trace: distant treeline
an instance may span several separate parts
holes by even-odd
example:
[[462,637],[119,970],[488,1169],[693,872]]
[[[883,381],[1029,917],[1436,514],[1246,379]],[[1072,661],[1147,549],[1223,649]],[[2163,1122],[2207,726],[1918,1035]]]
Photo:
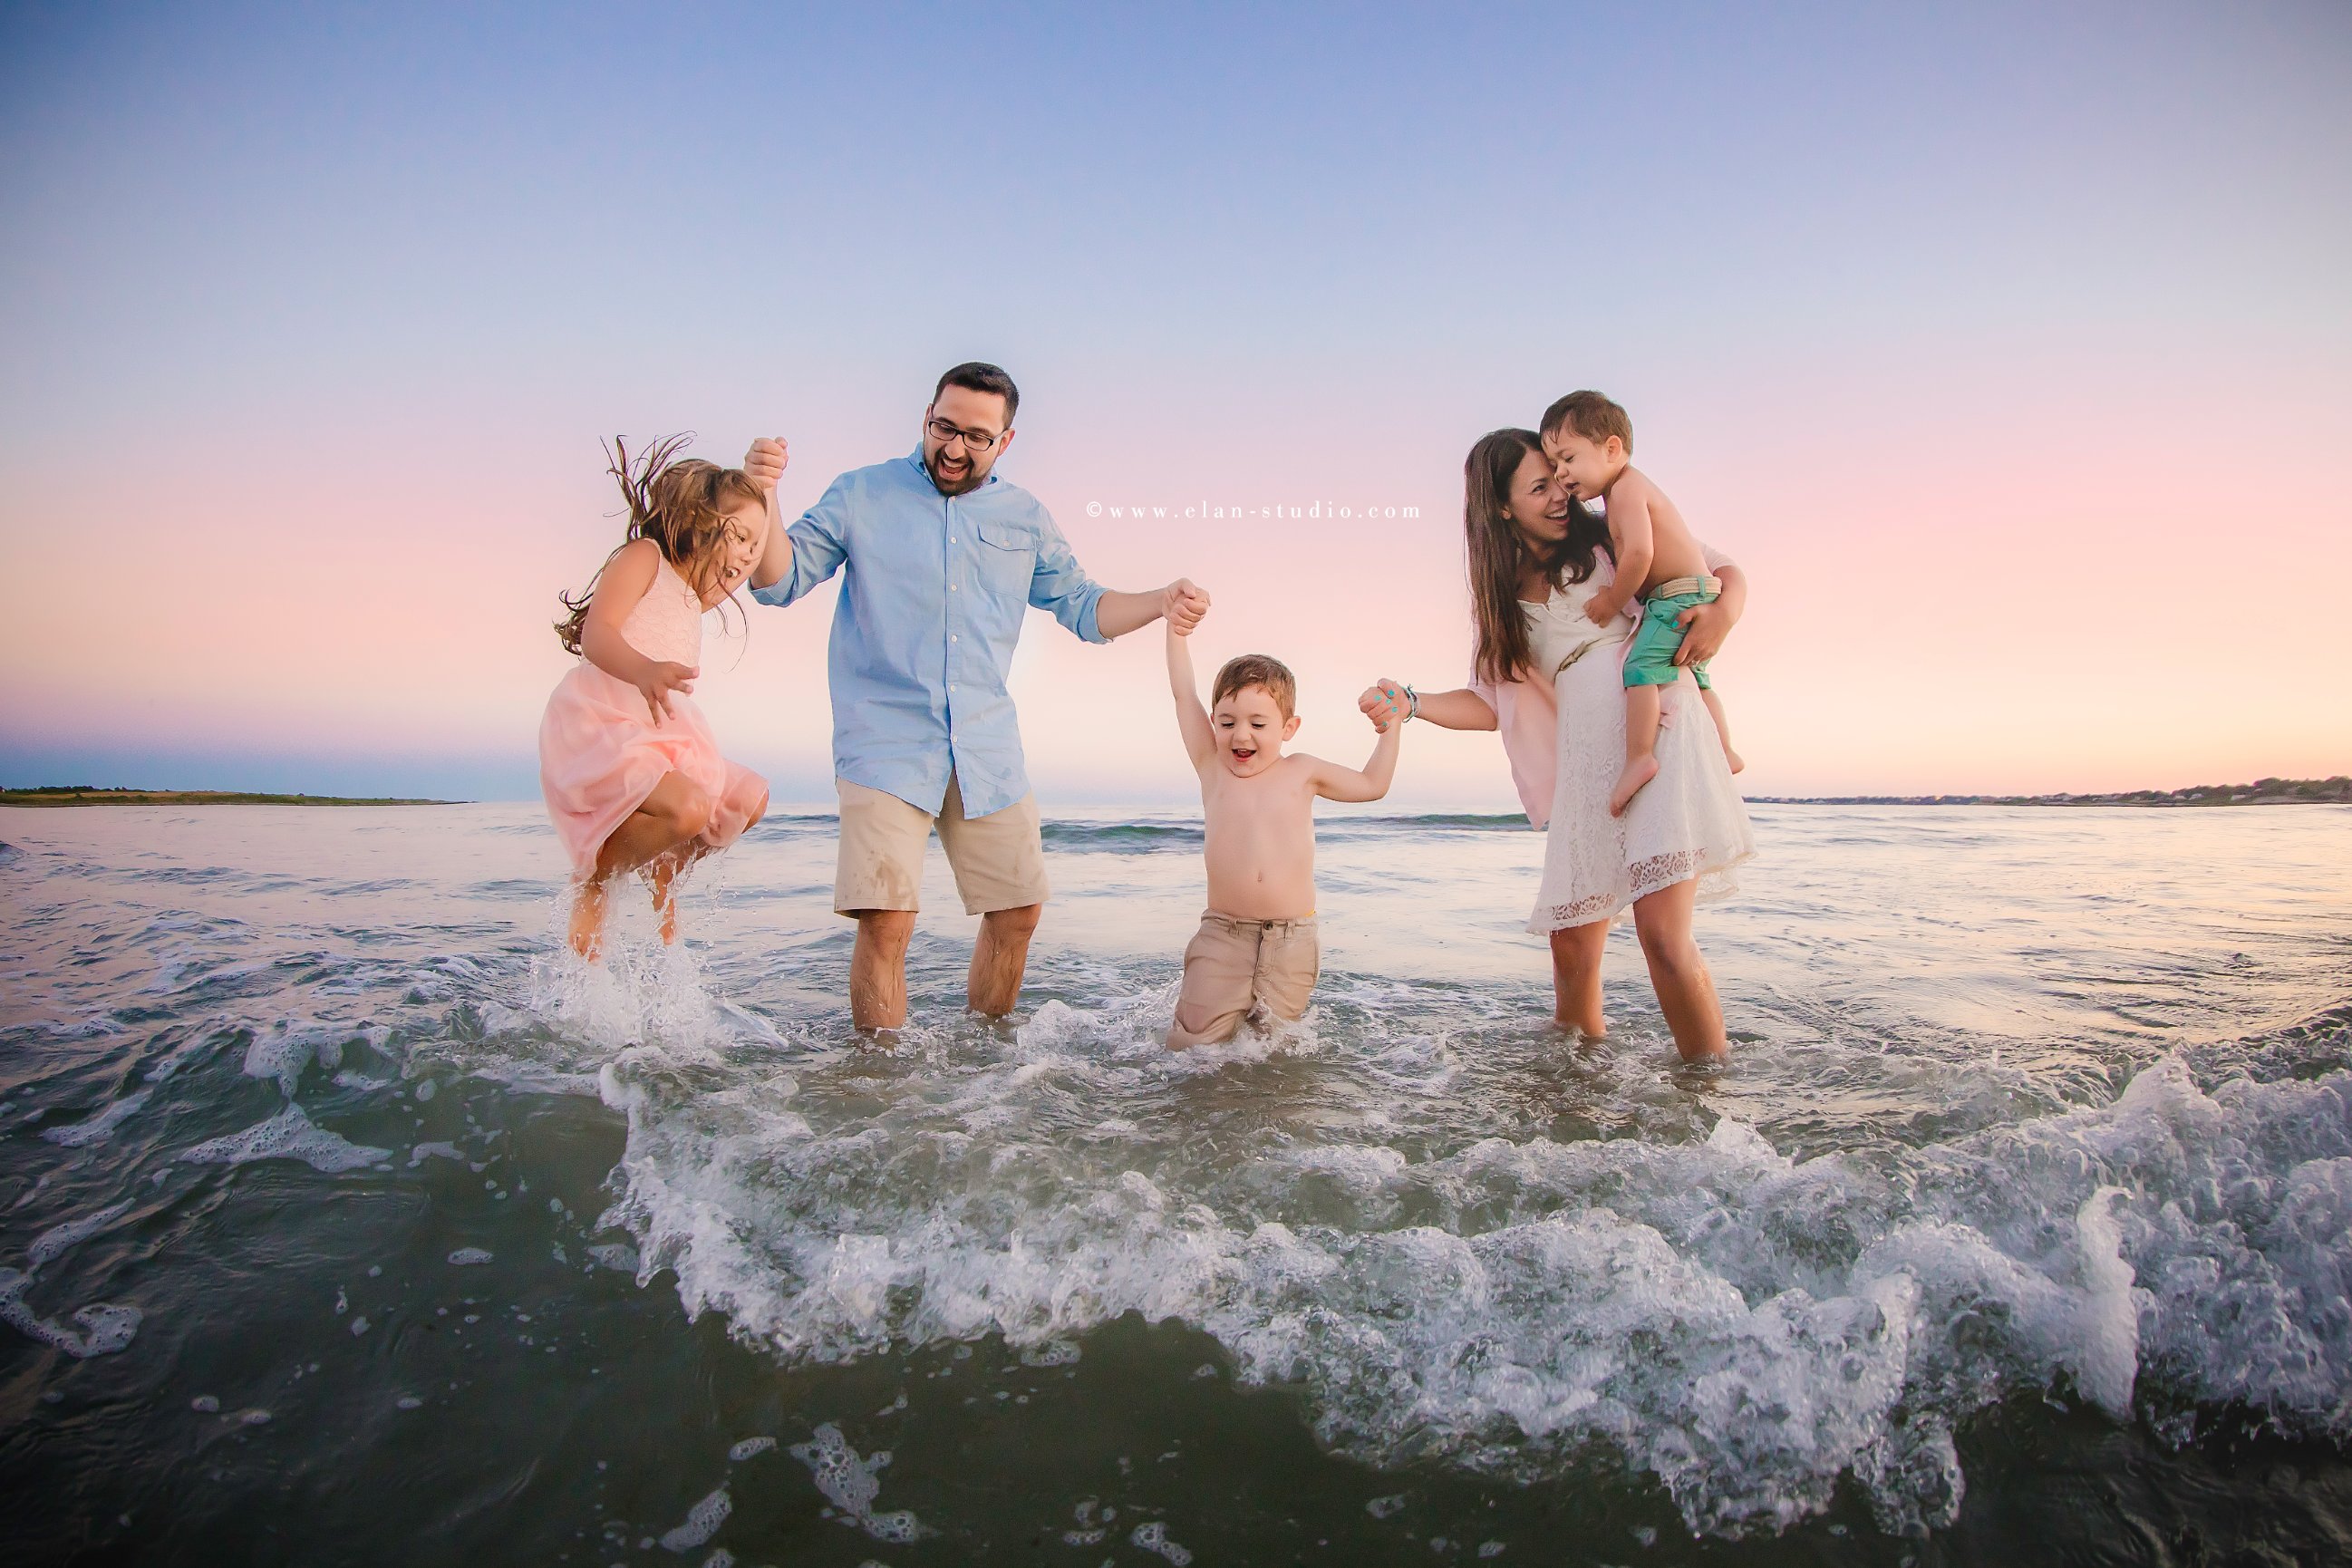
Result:
[[1749,797],[1760,804],[1912,805],[2003,805],[2190,807],[2324,803],[2352,803],[2352,776],[2338,775],[2321,780],[2261,779],[2251,784],[2194,786],[2169,791],[2145,790],[2099,794],[2061,794],[2026,796],[1972,795],[1836,796],[1832,797]]
[[343,797],[286,794],[205,791],[152,790],[75,784],[0,789],[0,805],[33,806],[85,806],[112,805],[227,805],[265,804],[326,806],[343,805],[397,805],[454,804],[446,801],[401,797]]

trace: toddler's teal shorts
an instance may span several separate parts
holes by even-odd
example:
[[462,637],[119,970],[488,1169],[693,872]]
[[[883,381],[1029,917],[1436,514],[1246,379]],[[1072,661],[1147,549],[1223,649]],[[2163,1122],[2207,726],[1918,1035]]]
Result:
[[[1631,639],[1622,665],[1622,685],[1627,688],[1674,684],[1682,670],[1673,662],[1685,634],[1676,620],[1682,610],[1717,600],[1721,591],[1720,579],[1711,576],[1687,576],[1665,582],[1646,599],[1643,615]],[[1688,667],[1701,689],[1712,689],[1704,661]]]

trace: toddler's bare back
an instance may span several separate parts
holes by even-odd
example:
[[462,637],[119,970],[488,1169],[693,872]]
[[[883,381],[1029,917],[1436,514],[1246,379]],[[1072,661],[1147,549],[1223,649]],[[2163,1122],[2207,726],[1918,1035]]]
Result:
[[1673,500],[1645,475],[1629,466],[1611,490],[1610,508],[1612,515],[1634,501],[1646,502],[1653,543],[1652,561],[1640,590],[1644,596],[1664,584],[1683,577],[1706,574],[1705,552]]

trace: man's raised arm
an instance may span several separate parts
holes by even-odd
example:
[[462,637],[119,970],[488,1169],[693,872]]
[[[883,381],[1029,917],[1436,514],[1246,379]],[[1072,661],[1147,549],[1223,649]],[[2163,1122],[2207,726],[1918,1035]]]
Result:
[[786,605],[831,577],[845,559],[845,497],[842,479],[836,479],[812,509],[788,529],[782,524],[775,489],[788,458],[783,442],[763,437],[753,443],[744,461],[745,471],[766,492],[769,516],[767,536],[749,579],[754,600],[773,605]]
[[1210,608],[1209,595],[1188,579],[1179,579],[1160,589],[1132,593],[1100,588],[1079,566],[1060,530],[1039,508],[1039,549],[1028,602],[1055,615],[1069,630],[1087,640],[1109,641],[1166,616],[1179,635],[1189,635]]
[[1181,578],[1158,590],[1131,593],[1106,589],[1097,605],[1097,624],[1105,639],[1113,639],[1165,616],[1179,636],[1188,636],[1211,607],[1209,595],[1186,578]]

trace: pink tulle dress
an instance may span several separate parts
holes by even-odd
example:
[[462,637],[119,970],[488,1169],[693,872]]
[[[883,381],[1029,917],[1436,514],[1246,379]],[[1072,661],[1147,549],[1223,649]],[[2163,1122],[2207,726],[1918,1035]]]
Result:
[[[542,788],[550,814],[578,879],[590,877],[605,839],[643,804],[665,774],[677,771],[698,786],[714,805],[700,843],[717,849],[739,837],[767,793],[764,779],[723,757],[704,717],[689,697],[670,695],[667,717],[656,724],[644,694],[583,658],[554,689],[544,712],[539,740]],[[621,626],[624,639],[648,658],[699,667],[702,612],[698,595],[665,558],[649,588]]]

